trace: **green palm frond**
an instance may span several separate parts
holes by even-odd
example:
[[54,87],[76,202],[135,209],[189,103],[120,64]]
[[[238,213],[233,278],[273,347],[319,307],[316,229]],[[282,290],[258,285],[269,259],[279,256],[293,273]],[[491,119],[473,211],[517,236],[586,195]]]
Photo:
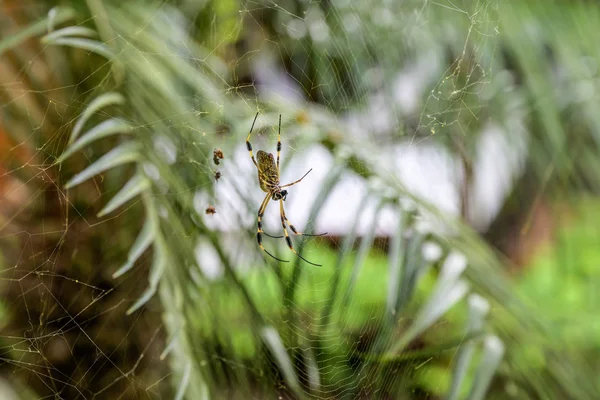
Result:
[[[269,3],[207,2],[190,16],[170,2],[102,2],[90,0],[76,12],[61,8],[0,43],[0,55],[37,36],[47,52],[80,66],[64,73],[59,84],[74,100],[57,120],[60,127],[35,144],[51,157],[47,170],[57,165],[56,181],[69,206],[92,230],[101,225],[88,221],[111,221],[122,232],[118,264],[101,265],[119,286],[129,278],[145,282],[142,294],[122,300],[128,304],[121,318],[136,318],[159,307],[164,330],[160,358],[170,369],[168,379],[155,378],[159,393],[179,399],[255,396],[300,398],[419,397],[418,393],[455,399],[501,398],[509,388],[522,397],[588,399],[598,392],[594,372],[552,332],[552,326],[515,293],[501,255],[465,222],[469,199],[463,199],[462,217],[450,216],[405,188],[380,150],[404,142],[434,141],[447,148],[464,170],[464,198],[470,194],[478,146],[488,123],[499,125],[508,143],[528,143],[523,153],[525,172],[540,181],[533,187],[517,187],[515,196],[531,199],[549,187],[598,188],[596,96],[585,97],[585,84],[596,85],[594,74],[577,62],[578,58],[600,59],[593,45],[577,39],[594,31],[600,13],[581,4],[560,8],[532,4],[503,6],[494,1],[468,1],[459,7],[426,7],[416,2],[301,3],[291,7]],[[345,175],[357,176],[367,189],[341,243],[298,239],[297,252],[316,251],[326,261],[321,269],[309,267],[297,259],[284,266],[268,260],[259,262],[253,234],[243,226],[216,230],[204,214],[205,199],[215,200],[224,192],[214,177],[213,149],[221,148],[228,173],[241,175],[234,158],[257,110],[264,116],[255,129],[270,129],[280,112],[296,146],[321,145],[333,161],[308,208],[308,222],[317,220]],[[306,99],[295,105],[268,99],[250,82],[253,50],[240,50],[231,44],[280,55],[275,67],[286,70]],[[396,102],[391,87],[401,66],[426,70],[417,89],[414,108]],[[231,180],[232,191],[239,199],[233,219],[255,214],[256,203],[246,188]],[[377,223],[384,211],[394,214],[394,228],[382,246]],[[15,121],[29,110],[15,101],[1,111]],[[208,273],[201,256],[211,259],[222,275],[216,278]],[[375,127],[371,111],[391,120],[383,129]],[[533,26],[539,33],[524,41],[522,25]],[[96,243],[102,255],[110,252],[110,231],[105,242]],[[580,97],[567,98],[573,83],[581,83]],[[541,14],[558,23],[548,27],[537,22]],[[440,229],[423,229],[423,221],[437,221]],[[84,255],[72,250],[72,264]],[[564,117],[573,108],[579,118]],[[552,48],[552,58],[546,56],[545,44]],[[84,22],[62,27],[73,19]]]

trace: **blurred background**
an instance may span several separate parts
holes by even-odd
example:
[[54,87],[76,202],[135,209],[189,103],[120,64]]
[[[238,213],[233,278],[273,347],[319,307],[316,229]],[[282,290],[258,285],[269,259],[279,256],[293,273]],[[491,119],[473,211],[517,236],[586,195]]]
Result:
[[[596,371],[600,354],[599,292],[600,160],[600,51],[594,39],[600,24],[600,6],[590,1],[556,1],[442,0],[120,1],[104,0],[0,1],[0,399],[594,399],[600,392]],[[284,213],[298,231],[326,235],[312,237],[290,234],[295,250],[317,267],[301,260],[285,244],[279,206],[271,201],[263,218],[263,247],[283,263],[262,252],[256,242],[257,213],[264,196],[244,141],[258,112],[251,139],[253,149],[275,153],[281,114],[281,183],[293,182],[312,169],[303,181],[289,188]]]

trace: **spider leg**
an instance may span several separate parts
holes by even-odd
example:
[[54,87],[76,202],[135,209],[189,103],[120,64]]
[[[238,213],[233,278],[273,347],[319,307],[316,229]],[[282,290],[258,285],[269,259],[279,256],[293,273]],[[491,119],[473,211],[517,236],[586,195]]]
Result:
[[301,178],[291,183],[281,186],[279,187],[282,188],[292,186],[302,181],[312,170],[312,167],[308,172],[304,174]]
[[261,250],[273,258],[281,262],[290,262],[287,260],[283,260],[276,257],[266,250],[262,244],[262,233],[265,233],[262,229],[262,217],[266,209],[269,202],[271,196],[272,196],[271,192],[268,192],[260,207],[258,213],[257,232],[256,239],[257,237],[257,242]]
[[[278,239],[285,237],[283,235],[277,236],[272,235],[263,230],[262,233],[267,236],[271,238]],[[312,236],[310,235],[305,235],[308,236]]]
[[286,216],[285,211],[283,207],[282,200],[280,200],[280,207],[282,212],[282,216],[286,223],[290,228],[292,230],[294,234],[302,236],[308,236],[313,237],[322,236],[327,234],[327,232],[318,234],[306,234],[299,231],[290,223]]
[[276,164],[277,168],[278,176],[280,176],[280,161],[281,143],[281,113],[279,116],[279,127],[278,132],[277,151],[277,162]]
[[322,266],[321,264],[317,264],[309,261],[300,255],[294,248],[290,237],[289,236],[286,226],[286,220],[284,211],[283,202],[284,201],[280,200],[280,210],[282,226],[283,228],[286,242],[291,251],[299,257],[299,258],[308,263],[315,266]]
[[258,170],[258,165],[254,157],[251,144],[249,140],[250,140],[251,134],[257,118],[259,114],[258,115],[258,111],[255,117],[249,133],[246,140],[246,146],[252,160],[254,164],[257,168]]
[[[261,224],[262,215],[260,215],[258,221],[259,225],[261,228],[261,233],[263,233],[267,236],[271,238],[279,239],[284,237],[283,235],[277,236],[272,235],[263,230],[262,229],[262,222]],[[265,204],[265,210],[266,208],[266,203],[264,202],[268,202],[270,200],[270,196],[272,196],[271,192],[269,192],[269,196],[268,194],[264,201],[263,199],[263,204],[261,204],[261,209]],[[272,190],[272,188],[273,187],[269,186],[269,190]]]

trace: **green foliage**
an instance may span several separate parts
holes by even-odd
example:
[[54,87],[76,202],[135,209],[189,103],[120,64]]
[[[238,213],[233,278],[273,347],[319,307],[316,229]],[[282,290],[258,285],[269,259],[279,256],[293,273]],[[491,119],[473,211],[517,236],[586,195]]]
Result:
[[[575,49],[579,32],[568,18],[556,27],[537,26],[543,32],[529,43],[522,40],[519,26],[536,21],[542,11],[558,21],[563,9],[525,4],[497,9],[495,0],[467,2],[460,11],[410,2],[383,4],[331,2],[283,5],[210,1],[193,12],[167,2],[104,2],[88,0],[78,14],[62,8],[0,44],[0,52],[15,49],[27,39],[42,34],[49,21],[51,29],[41,40],[45,51],[70,66],[61,83],[78,102],[64,112],[68,122],[58,134],[41,135],[35,147],[48,151],[49,167],[58,167],[55,185],[69,190],[64,195],[82,220],[121,222],[131,212],[142,222],[107,226],[96,254],[107,255],[112,237],[118,235],[117,261],[93,266],[114,277],[143,283],[143,292],[128,297],[121,318],[134,318],[160,307],[165,339],[159,360],[170,360],[169,378],[143,382],[174,398],[238,397],[252,393],[260,397],[330,398],[446,396],[451,399],[503,398],[509,392],[534,397],[587,399],[598,391],[592,368],[577,361],[582,347],[595,343],[596,325],[591,322],[576,332],[563,313],[539,313],[516,296],[498,256],[475,231],[408,192],[379,157],[379,146],[397,143],[405,134],[442,143],[463,162],[467,194],[481,129],[490,122],[530,137],[526,165],[541,183],[518,194],[527,198],[549,182],[563,184],[575,174],[595,189],[600,169],[594,148],[583,145],[597,140],[593,98],[582,110],[582,122],[566,121],[578,134],[575,145],[568,140],[561,107],[576,107],[577,98],[559,106],[553,82],[553,67],[566,68],[568,78],[559,82],[558,93],[574,79],[591,79],[574,59],[583,56],[599,58],[589,43]],[[369,192],[361,204],[373,199],[377,216],[385,206],[398,213],[396,229],[384,247],[376,245],[376,220],[368,221],[361,235],[356,227],[366,216],[360,211],[353,219],[353,227],[331,249],[322,241],[297,241],[300,254],[312,254],[325,266],[313,269],[296,259],[288,264],[258,263],[249,254],[240,259],[235,252],[254,243],[249,232],[220,233],[208,227],[195,194],[219,195],[211,162],[213,149],[220,147],[230,163],[257,110],[263,111],[257,130],[271,127],[280,112],[297,148],[323,142],[334,161],[310,206],[309,221],[316,220],[343,174],[355,172],[366,179]],[[350,112],[369,120],[372,96],[394,97],[387,84],[401,65],[429,61],[436,67],[423,78],[415,109],[389,111],[400,122],[380,132],[367,123],[365,136],[335,134],[344,128],[343,113]],[[593,316],[594,261],[577,259],[577,274],[569,270],[572,285],[566,284],[559,264],[548,261],[541,278],[537,269],[521,282],[526,296],[563,310],[567,306]],[[252,84],[250,57],[261,46],[278,55],[309,101],[294,105],[261,98]],[[221,279],[210,279],[196,255],[202,242],[224,271]],[[586,22],[577,29],[594,31],[598,12],[583,13],[583,6],[571,6],[565,10]],[[255,214],[256,205],[243,188],[238,188],[240,214]],[[441,220],[445,234],[418,229],[417,220],[430,217]],[[553,46],[556,64],[547,65],[540,37]],[[430,260],[422,254],[425,243],[440,247],[440,256]],[[538,126],[526,134],[524,103]],[[291,27],[300,20],[311,33],[298,38]],[[69,261],[76,265],[88,256],[73,250]],[[376,11],[399,19],[379,25]],[[567,248],[578,235],[572,232],[564,238]],[[520,74],[523,86],[511,81],[512,74]],[[9,115],[30,112],[11,106]],[[575,351],[564,351],[565,338]],[[353,19],[360,22],[356,30],[349,29]],[[101,193],[101,203],[88,193]],[[113,383],[129,375],[121,371]],[[76,17],[77,24],[61,27]],[[380,79],[363,79],[368,73]]]
[[[558,219],[556,223],[560,225],[553,243],[548,243],[535,257],[530,268],[524,271],[518,282],[518,288],[528,302],[548,319],[553,328],[552,333],[565,341],[568,350],[574,353],[579,358],[595,366],[600,349],[600,327],[594,316],[599,306],[598,288],[599,274],[597,264],[600,259],[600,252],[597,245],[599,236],[598,225],[598,200],[594,198],[585,198],[570,202],[569,214]],[[530,363],[539,367],[543,367],[543,359],[535,363],[536,354],[531,354]],[[538,354],[537,358],[544,357]]]

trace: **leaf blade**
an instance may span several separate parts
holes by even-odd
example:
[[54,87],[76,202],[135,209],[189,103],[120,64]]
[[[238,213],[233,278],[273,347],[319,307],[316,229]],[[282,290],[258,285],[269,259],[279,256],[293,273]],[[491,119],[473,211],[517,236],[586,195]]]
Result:
[[96,216],[101,217],[113,211],[134,197],[138,195],[150,187],[150,181],[140,173],[136,173],[124,186],[105,206]]
[[59,45],[71,47],[95,53],[109,60],[113,60],[115,58],[115,54],[103,43],[99,41],[85,38],[63,37],[59,37],[46,43],[54,45]]
[[283,375],[285,380],[294,392],[299,395],[301,394],[300,384],[297,376],[294,371],[293,364],[290,357],[286,351],[280,336],[276,329],[270,326],[266,326],[262,328],[260,333],[265,343],[275,358],[275,360],[279,367]]
[[96,175],[109,169],[125,163],[135,161],[139,159],[138,146],[132,143],[126,143],[115,148],[107,153],[85,169],[77,174],[70,180],[66,183],[65,188],[69,189],[87,180]]
[[65,152],[58,158],[57,163],[61,163],[62,162],[76,152],[84,147],[88,144],[96,140],[119,133],[127,133],[131,131],[131,126],[123,120],[112,118],[97,125],[88,131],[77,141],[69,146]]
[[114,273],[113,274],[113,278],[118,278],[130,270],[134,263],[151,244],[156,236],[157,228],[152,219],[147,219],[142,229],[131,248],[127,257],[127,262]]
[[49,33],[41,38],[40,41],[43,43],[50,43],[55,40],[62,37],[74,37],[81,36],[91,38],[97,37],[97,32],[89,28],[82,26],[69,26]]
[[150,268],[149,285],[145,291],[127,311],[126,314],[130,315],[142,307],[153,297],[156,292],[167,263],[167,251],[165,243],[157,237],[157,238],[154,242],[154,249],[155,253],[152,265]]
[[120,93],[114,92],[110,92],[101,95],[92,100],[86,108],[79,119],[77,121],[73,129],[71,136],[69,140],[69,144],[73,142],[79,135],[85,123],[89,120],[91,116],[99,110],[105,107],[112,105],[122,105],[125,103],[125,99]]

